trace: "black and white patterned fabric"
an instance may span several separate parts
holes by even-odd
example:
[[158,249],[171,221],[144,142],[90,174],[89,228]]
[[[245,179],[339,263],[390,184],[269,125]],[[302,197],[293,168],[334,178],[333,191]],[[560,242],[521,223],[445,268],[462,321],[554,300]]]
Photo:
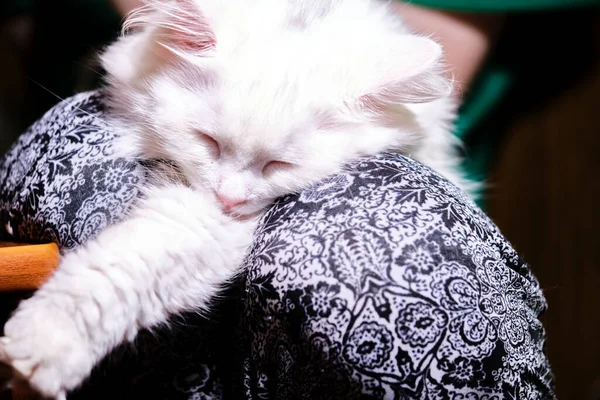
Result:
[[[545,333],[538,318],[547,305],[535,277],[491,221],[455,187],[429,169],[408,158],[389,154],[364,160],[299,195],[281,199],[265,213],[246,263],[247,273],[234,284],[208,317],[192,313],[174,317],[169,327],[141,333],[135,344],[120,347],[95,370],[91,380],[69,398],[204,399],[545,399],[555,399],[552,374],[544,351]],[[0,209],[4,236],[33,241],[56,241],[63,249],[75,247],[122,217],[138,196],[135,187],[143,177],[143,168],[134,161],[115,158],[111,129],[103,120],[102,92],[83,93],[60,104],[29,129],[0,163]]]
[[107,226],[121,219],[137,195],[136,185],[143,174],[139,165],[116,157],[113,145],[114,134],[103,119],[104,107],[98,96],[84,93],[63,102],[52,109],[20,137],[4,157],[0,166],[0,221],[6,232],[12,233],[15,239],[57,242],[63,249],[69,249],[85,241]]

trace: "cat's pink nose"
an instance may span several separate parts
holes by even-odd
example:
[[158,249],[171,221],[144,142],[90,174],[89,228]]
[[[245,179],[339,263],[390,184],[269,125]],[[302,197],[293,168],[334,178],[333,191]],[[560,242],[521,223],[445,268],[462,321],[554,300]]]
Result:
[[247,199],[243,199],[229,198],[219,193],[216,194],[216,195],[218,199],[223,205],[225,209],[229,210],[236,206],[242,205],[247,203]]

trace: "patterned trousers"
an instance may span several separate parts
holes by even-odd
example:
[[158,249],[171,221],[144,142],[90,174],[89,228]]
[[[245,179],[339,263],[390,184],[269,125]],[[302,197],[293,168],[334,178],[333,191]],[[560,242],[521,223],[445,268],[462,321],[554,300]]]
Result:
[[[246,273],[232,285],[207,317],[190,313],[173,317],[168,326],[142,332],[134,344],[125,344],[108,356],[82,388],[68,396],[72,399],[228,399],[554,399],[553,377],[544,350],[545,332],[538,318],[547,306],[535,276],[494,225],[463,193],[431,170],[404,156],[388,154],[363,160],[298,195],[281,198],[264,215],[245,263]],[[144,178],[142,167],[135,161],[115,157],[114,133],[106,122],[102,92],[89,92],[61,102],[26,132],[0,162],[0,214],[3,238],[54,241],[63,249],[71,249],[123,217],[138,195],[136,188]]]

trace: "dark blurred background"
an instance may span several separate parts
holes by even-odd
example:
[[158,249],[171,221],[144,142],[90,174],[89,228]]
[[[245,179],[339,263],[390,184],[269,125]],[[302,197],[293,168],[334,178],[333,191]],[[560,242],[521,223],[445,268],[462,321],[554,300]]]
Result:
[[[490,114],[468,141],[468,151],[479,152],[478,142],[485,142],[491,157],[486,171],[488,186],[484,208],[530,265],[540,281],[549,303],[549,309],[543,318],[548,334],[547,350],[556,376],[559,399],[600,399],[600,213],[598,204],[600,200],[600,19],[596,9],[544,13],[525,13],[509,16],[503,35],[495,51],[517,62],[520,68],[517,81],[496,110]],[[4,1],[0,8],[0,155],[24,129],[62,98],[100,86],[102,73],[96,61],[97,52],[118,34],[120,19],[105,0]]]

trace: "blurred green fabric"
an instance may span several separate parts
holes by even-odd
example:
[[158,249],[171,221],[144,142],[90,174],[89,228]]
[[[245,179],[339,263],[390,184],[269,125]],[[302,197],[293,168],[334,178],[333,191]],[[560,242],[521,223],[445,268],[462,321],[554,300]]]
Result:
[[[494,124],[487,124],[482,128],[498,105],[516,82],[521,65],[520,60],[508,51],[497,53],[493,51],[487,62],[478,75],[459,112],[459,116],[454,133],[466,143],[466,152],[463,166],[470,178],[484,181],[488,174],[497,146],[499,132],[491,132]],[[405,2],[426,7],[463,12],[483,12],[487,13],[500,12],[512,14],[523,14],[535,12],[556,12],[581,7],[592,7],[600,5],[600,0],[411,0]],[[479,205],[483,207],[485,203],[485,198],[479,199]],[[504,48],[512,48],[511,43],[504,42]]]

